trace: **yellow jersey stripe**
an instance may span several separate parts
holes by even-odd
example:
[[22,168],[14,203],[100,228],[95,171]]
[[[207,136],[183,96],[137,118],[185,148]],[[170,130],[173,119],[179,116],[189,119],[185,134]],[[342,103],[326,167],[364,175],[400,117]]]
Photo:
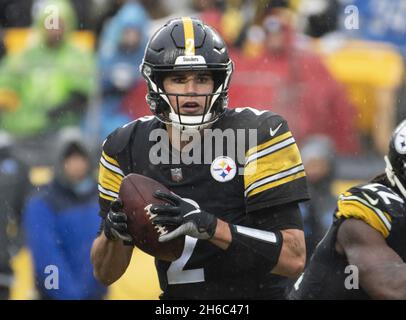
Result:
[[113,192],[118,193],[121,185],[122,179],[122,177],[101,166],[100,167],[99,172],[99,176],[98,181],[99,179],[99,185],[106,189],[108,189]]
[[246,197],[250,197],[261,192],[274,188],[281,185],[295,180],[306,176],[304,171],[299,172],[291,175],[281,179],[261,186],[250,191],[246,194]]
[[110,201],[114,201],[116,198],[106,195],[101,192],[99,192],[99,196],[104,199]]
[[249,163],[265,156],[269,154],[275,153],[279,150],[295,144],[295,141],[293,137],[284,140],[258,152],[253,154],[247,158],[246,159],[245,166],[249,165]]
[[183,26],[184,30],[185,44],[185,55],[195,55],[195,43],[193,25],[192,19],[189,17],[182,17]]
[[266,142],[254,147],[250,148],[246,153],[246,158],[247,158],[256,153],[264,149],[282,141],[292,136],[292,133],[289,131],[272,139]]
[[[262,190],[269,189],[271,184],[274,187],[280,185],[279,181],[283,180],[284,178],[289,177],[293,175],[295,175],[300,172],[303,172],[303,175],[299,176],[305,176],[304,168],[303,165],[299,165],[288,170],[275,174],[265,177],[265,178],[255,182],[245,189],[245,197],[247,197],[253,190],[268,184],[269,187]],[[291,179],[286,182],[288,182],[296,179]]]
[[99,184],[103,189],[111,192],[118,193],[118,191],[116,191],[116,185],[113,184],[108,182],[104,182]]
[[121,176],[122,177],[124,177],[124,173],[122,171],[119,167],[114,165],[109,162],[102,156],[100,159],[100,165],[113,172]]
[[[350,200],[341,198],[338,202],[338,210],[336,213],[336,217],[339,218],[343,217],[346,218],[353,218],[362,220],[382,234],[385,238],[389,236],[390,229],[384,221],[381,217],[375,210],[380,210],[375,208],[374,210],[361,202],[359,200]],[[387,215],[384,216],[387,218]]]
[[102,158],[103,158],[109,163],[114,166],[119,168],[119,163],[113,158],[109,156],[103,151],[102,154]]
[[383,212],[378,208],[373,206],[367,201],[363,198],[350,194],[352,193],[347,193],[349,194],[348,196],[342,195],[338,198],[342,201],[346,201],[351,200],[359,202],[365,206],[366,207],[371,209],[381,220],[385,225],[388,230],[391,230],[391,221],[392,221],[391,217]]
[[100,162],[99,171],[99,178],[102,177],[103,177],[105,181],[105,177],[108,177],[108,179],[116,184],[121,185],[121,184],[123,177],[120,175],[112,171],[108,168],[107,168],[101,163]]
[[302,162],[299,151],[297,145],[294,143],[283,148],[266,155],[247,164],[244,170],[244,181],[245,189],[249,188],[252,184],[260,180],[265,178],[288,170],[298,166],[302,164]]
[[99,184],[98,186],[99,194],[99,195],[103,194],[103,195],[111,197],[115,199],[116,198],[118,198],[118,194],[109,190],[108,190],[104,188]]

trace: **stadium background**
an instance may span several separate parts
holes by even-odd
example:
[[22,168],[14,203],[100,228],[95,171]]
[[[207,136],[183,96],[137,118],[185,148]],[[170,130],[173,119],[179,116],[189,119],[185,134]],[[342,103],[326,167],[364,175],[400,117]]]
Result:
[[[330,184],[332,194],[337,195],[351,185],[370,178],[384,169],[382,156],[385,152],[388,133],[406,114],[404,63],[406,52],[406,0],[391,1],[385,6],[382,1],[362,1],[352,0],[330,1],[303,0],[287,1],[240,0],[208,1],[179,0],[175,1],[144,0],[138,2],[145,10],[149,18],[147,34],[151,35],[161,24],[172,16],[189,15],[197,16],[214,25],[227,41],[236,59],[236,71],[245,59],[260,57],[265,49],[264,21],[273,8],[283,8],[289,15],[288,22],[295,31],[295,44],[317,55],[336,81],[342,86],[355,113],[353,119],[341,119],[344,123],[353,121],[361,145],[357,150],[335,151],[335,166],[334,177]],[[71,1],[78,19],[78,29],[72,33],[69,41],[94,56],[95,61],[102,61],[103,39],[103,29],[128,1],[92,0],[84,4],[79,1]],[[0,2],[1,9],[0,26],[3,48],[3,57],[17,55],[31,45],[35,38],[35,30],[32,26],[35,9],[42,1],[4,1]],[[108,299],[157,299],[160,291],[152,258],[135,249],[131,264],[123,277],[109,289]],[[10,299],[35,299],[34,277],[30,252],[23,243],[16,245],[11,262],[15,278],[11,290]],[[102,65],[94,74],[98,85],[89,96],[85,123],[82,127],[83,133],[95,152],[95,159],[98,154],[97,148],[110,128],[103,128],[103,97],[100,82]],[[144,102],[145,88],[141,84],[122,92],[120,98],[123,103],[116,110],[131,120],[149,112]],[[34,155],[26,158],[33,190],[49,182],[53,175],[53,167],[49,158]],[[0,106],[7,112],[4,93],[0,84]],[[348,30],[348,20],[351,13],[358,21],[351,20],[358,28]],[[340,140],[340,133],[329,138]],[[18,232],[10,231],[10,239]],[[24,147],[19,154],[24,154]]]

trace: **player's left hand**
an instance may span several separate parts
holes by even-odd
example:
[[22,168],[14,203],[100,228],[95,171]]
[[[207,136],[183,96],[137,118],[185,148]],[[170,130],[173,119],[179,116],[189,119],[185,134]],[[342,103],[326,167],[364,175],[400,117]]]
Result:
[[171,240],[182,235],[187,235],[195,238],[207,240],[212,238],[215,232],[217,224],[217,218],[213,215],[200,209],[199,205],[194,200],[182,198],[175,194],[171,193],[166,193],[159,191],[155,191],[154,196],[159,199],[165,200],[169,204],[159,205],[152,205],[149,209],[152,214],[152,223],[156,225],[171,226],[178,226],[175,230],[159,237],[159,241],[163,242]]

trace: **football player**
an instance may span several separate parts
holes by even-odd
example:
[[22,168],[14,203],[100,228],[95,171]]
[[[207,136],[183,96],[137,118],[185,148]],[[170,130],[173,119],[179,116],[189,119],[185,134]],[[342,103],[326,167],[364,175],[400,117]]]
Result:
[[[127,270],[132,253],[131,237],[128,233],[125,214],[121,211],[122,203],[117,199],[121,182],[125,175],[136,173],[155,179],[170,189],[173,193],[167,194],[158,191],[155,196],[168,202],[166,206],[152,205],[149,209],[153,224],[160,226],[176,226],[175,231],[161,235],[159,241],[166,241],[185,235],[185,246],[182,256],[174,262],[155,260],[162,292],[161,299],[284,298],[284,277],[297,278],[305,265],[305,247],[302,222],[298,202],[308,198],[305,174],[298,148],[285,120],[272,112],[246,108],[232,110],[227,108],[229,82],[233,69],[224,41],[211,27],[196,19],[185,17],[171,20],[155,33],[148,44],[141,70],[148,86],[147,100],[154,116],[141,118],[116,130],[105,140],[100,162],[99,189],[102,223],[100,234],[94,242],[91,254],[96,278],[107,285],[113,283]],[[187,133],[198,133],[202,138],[201,144],[195,142],[194,147],[202,146],[201,159],[213,154],[212,160],[190,163],[176,162],[153,164],[154,149],[161,140],[151,139],[151,134],[168,131],[170,142],[168,149],[171,156],[178,150],[188,146],[189,140],[179,142],[175,137]],[[237,139],[243,131],[244,140],[236,139],[229,143],[209,147],[204,140],[208,129],[234,133]],[[241,147],[242,141],[248,141],[250,131],[255,133],[255,144]],[[229,157],[230,148],[239,151]]]
[[406,299],[406,152],[406,119],[397,127],[392,136],[389,146],[389,154],[385,156],[386,168],[386,173],[378,176],[369,182],[351,188],[346,192],[340,195],[332,226],[318,245],[304,274],[299,278],[290,294],[290,298],[295,299]]

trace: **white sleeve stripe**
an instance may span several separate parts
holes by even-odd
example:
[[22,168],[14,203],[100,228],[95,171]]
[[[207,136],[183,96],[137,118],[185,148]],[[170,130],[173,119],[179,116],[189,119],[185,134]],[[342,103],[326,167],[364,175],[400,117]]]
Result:
[[269,176],[254,183],[249,186],[245,191],[245,198],[249,192],[258,187],[268,183],[271,182],[281,179],[293,174],[297,173],[301,171],[304,171],[304,167],[303,164],[302,164],[295,167],[284,172],[282,172]]
[[116,193],[112,191],[108,190],[104,188],[99,184],[98,187],[98,189],[100,192],[113,197],[116,198],[118,198],[118,193]]
[[105,167],[111,171],[112,171],[124,177],[124,172],[123,174],[122,170],[117,167],[112,165],[112,164],[105,160],[103,156],[102,156],[100,160],[100,161],[104,167]]
[[245,227],[237,225],[236,226],[236,231],[239,233],[247,236],[253,238],[272,243],[277,243],[277,239],[275,233],[256,229],[252,228]]
[[272,153],[277,151],[285,147],[290,144],[294,143],[295,141],[293,137],[291,137],[267,148],[257,153],[255,153],[248,157],[246,161],[246,165],[250,162],[256,159]]
[[356,196],[341,196],[340,199],[347,200],[355,200],[360,202],[371,209],[373,211],[374,211],[384,224],[389,231],[391,230],[391,224],[386,217],[383,212],[379,209],[369,204],[368,202],[361,198]]

